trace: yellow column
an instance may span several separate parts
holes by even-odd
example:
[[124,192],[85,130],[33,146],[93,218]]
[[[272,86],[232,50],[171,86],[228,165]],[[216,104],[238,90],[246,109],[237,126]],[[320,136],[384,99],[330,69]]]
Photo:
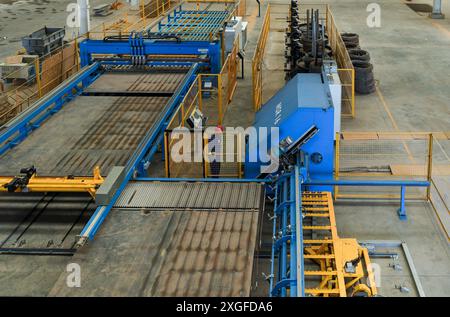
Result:
[[430,200],[431,193],[430,188],[431,188],[432,172],[432,162],[433,142],[433,134],[431,133],[429,134],[428,149],[428,164],[427,175],[427,179],[430,183],[430,184],[427,188],[427,200]]
[[201,74],[199,74],[197,78],[198,92],[198,102],[200,111],[202,111],[202,105],[203,107],[202,98],[202,81]]
[[39,98],[42,97],[41,77],[40,71],[40,67],[39,58],[36,58],[35,61],[35,71],[37,84],[38,90],[38,94]]
[[[336,132],[335,149],[335,180],[338,180],[339,178],[339,159],[340,139],[340,133],[338,132]],[[335,186],[334,189],[334,195],[335,201],[338,197],[338,190],[339,190],[338,186]]]
[[222,125],[223,120],[222,115],[222,110],[223,112],[222,106],[223,108],[222,102],[223,98],[222,97],[223,92],[222,89],[222,74],[219,74],[218,77],[218,102],[219,112],[218,125]]
[[164,143],[165,161],[165,174],[167,179],[169,176],[169,161],[170,157],[169,148],[168,136],[168,132],[164,132]]

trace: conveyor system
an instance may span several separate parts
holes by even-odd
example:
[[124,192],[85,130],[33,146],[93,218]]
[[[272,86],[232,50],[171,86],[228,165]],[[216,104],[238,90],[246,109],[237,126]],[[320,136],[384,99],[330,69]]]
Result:
[[[15,192],[7,195],[9,203],[5,205],[1,204],[0,217],[2,223],[10,221],[9,210],[23,209],[24,195],[16,192],[40,192],[46,204],[39,199],[25,210],[21,219],[12,218],[10,233],[5,232],[5,247],[11,240],[10,235],[20,231],[37,233],[33,230],[40,221],[54,217],[54,209],[67,210],[52,197],[67,199],[77,192],[85,192],[90,199],[90,212],[76,220],[63,216],[60,221],[76,222],[79,231],[79,224],[86,224],[95,205],[107,204],[121,184],[134,175],[145,175],[146,167],[162,140],[160,136],[163,128],[195,77],[198,63],[173,64],[169,62],[162,66],[149,65],[141,70],[131,66],[106,65],[96,62],[89,66],[53,91],[3,127],[0,136],[0,191]],[[59,250],[49,242],[49,246],[29,247],[34,244],[28,239],[18,238],[13,247],[0,248],[0,252],[35,254],[72,254],[76,246]],[[68,205],[78,214],[85,209],[85,201]],[[51,230],[43,240],[53,241],[59,230]],[[74,237],[80,233],[70,229],[70,241],[75,244]]]
[[[162,131],[194,80],[198,71],[220,73],[222,57],[220,31],[235,10],[232,5],[221,11],[204,10],[196,11],[183,10],[180,5],[158,24],[157,29],[131,33],[124,36],[108,37],[101,41],[87,40],[80,43],[80,55],[82,70],[4,126],[0,134],[0,181],[3,191],[9,191],[8,197],[15,197],[8,206],[13,207],[23,201],[24,192],[41,192],[45,197],[54,193],[59,197],[83,190],[96,200],[97,209],[80,234],[81,238],[76,246],[82,245],[87,239],[92,238],[128,182],[136,176],[145,176],[148,165],[163,140]],[[49,210],[47,205],[31,221],[26,217],[19,222],[32,224]],[[41,249],[33,249],[32,252],[47,252]],[[29,173],[23,169],[32,166]],[[20,170],[25,174],[16,176]]]

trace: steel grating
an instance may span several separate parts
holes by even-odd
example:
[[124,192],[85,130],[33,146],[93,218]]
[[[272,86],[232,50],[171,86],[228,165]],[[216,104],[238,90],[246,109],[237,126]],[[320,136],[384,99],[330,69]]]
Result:
[[232,7],[228,10],[223,11],[207,10],[199,10],[181,11],[175,12],[172,18],[165,23],[160,23],[159,26],[158,33],[162,35],[174,35],[183,40],[190,41],[210,41],[219,31],[223,27],[225,23],[231,16],[234,7]]
[[43,250],[52,249],[56,250],[61,249],[70,249],[74,247],[76,241],[75,237],[87,222],[94,211],[96,206],[94,200],[88,195],[76,193],[2,193],[0,197],[0,253],[9,248],[20,250],[33,249],[39,249]]
[[128,209],[112,209],[108,217],[96,237],[96,241],[77,252],[71,261],[79,264],[83,272],[83,281],[80,288],[68,288],[66,282],[66,274],[62,274],[50,293],[50,296],[249,296],[253,271],[253,261],[258,232],[259,211],[231,210],[227,211],[215,210],[154,210],[144,213]]
[[171,182],[140,182],[129,183],[116,205],[139,207],[148,206],[139,210],[127,208],[113,208],[96,236],[95,243],[89,244],[77,252],[71,260],[81,266],[83,271],[83,281],[80,288],[68,288],[66,282],[66,274],[62,274],[49,294],[51,296],[250,296],[255,251],[257,246],[261,216],[263,209],[264,185],[255,183]]
[[[21,168],[34,165],[40,175],[56,176],[69,175],[84,176],[91,175],[94,166],[100,166],[102,175],[107,175],[112,166],[125,165],[143,137],[152,126],[171,97],[153,97],[79,96],[65,106],[17,146],[0,157],[0,175],[16,175]],[[132,91],[140,90],[163,91],[174,91],[186,75],[178,70],[173,72],[167,72],[106,74],[98,79],[91,87],[113,87],[108,90],[118,89]],[[182,68],[186,73],[189,68]]]
[[263,201],[263,193],[262,186],[257,183],[241,183],[197,182],[193,183],[185,182],[130,182],[124,190],[114,206],[118,208],[174,209],[237,209],[241,210],[250,209],[259,209]]

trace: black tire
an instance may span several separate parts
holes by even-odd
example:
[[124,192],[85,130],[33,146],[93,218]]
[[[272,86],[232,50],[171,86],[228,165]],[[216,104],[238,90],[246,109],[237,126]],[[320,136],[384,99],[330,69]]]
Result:
[[357,81],[355,81],[355,88],[366,87],[375,85],[375,79],[373,78],[369,80]]
[[358,60],[353,60],[352,63],[354,67],[356,72],[358,71],[363,72],[372,72],[373,70],[373,66],[370,62]]
[[349,42],[359,44],[359,35],[355,33],[341,33],[341,37],[344,42]]
[[355,74],[355,86],[358,85],[365,85],[373,83],[375,81],[373,73],[365,73],[361,74]]
[[371,86],[367,86],[363,88],[358,89],[357,90],[355,86],[355,89],[356,93],[364,95],[370,94],[374,92],[375,92],[376,88],[375,89],[375,85]]
[[351,60],[360,60],[369,62],[370,60],[370,55],[367,51],[360,49],[349,49],[348,52]]
[[369,94],[375,91],[376,89],[376,87],[375,80],[373,80],[366,82],[362,81],[358,82],[355,82],[355,91],[360,94]]
[[346,46],[347,50],[356,49],[360,49],[360,48],[359,44],[355,43],[348,42],[344,42],[345,46]]

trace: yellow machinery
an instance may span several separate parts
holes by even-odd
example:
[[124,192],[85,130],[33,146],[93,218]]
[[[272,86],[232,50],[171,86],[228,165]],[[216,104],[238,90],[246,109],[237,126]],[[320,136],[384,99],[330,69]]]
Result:
[[[312,296],[338,296],[342,297],[359,295],[374,296],[378,294],[367,248],[361,247],[355,239],[339,238],[337,232],[335,216],[331,192],[304,192],[302,196],[302,205],[304,213],[304,224],[303,228],[304,244],[304,257],[306,267],[304,272],[306,285],[305,294]],[[310,270],[309,266],[316,264],[318,270]]]
[[94,168],[92,177],[76,177],[72,176],[60,177],[39,177],[36,172],[36,168],[33,165],[33,167],[21,169],[21,176],[9,177],[0,177],[0,191],[7,192],[88,192],[94,199],[97,190],[103,182],[104,180],[100,173],[100,170],[98,166]]

